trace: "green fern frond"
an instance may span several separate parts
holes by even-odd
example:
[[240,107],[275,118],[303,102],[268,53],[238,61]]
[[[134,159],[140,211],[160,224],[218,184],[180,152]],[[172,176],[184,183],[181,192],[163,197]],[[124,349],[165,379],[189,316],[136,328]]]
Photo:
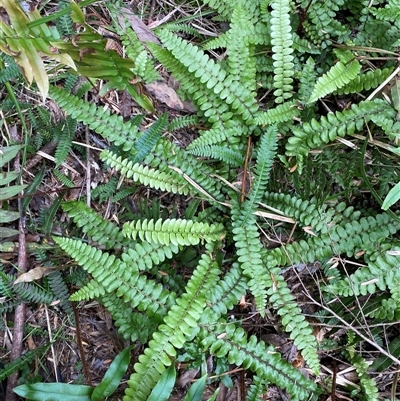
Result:
[[67,213],[70,218],[72,218],[76,225],[81,228],[83,232],[90,236],[92,241],[96,242],[100,245],[104,245],[106,249],[120,249],[129,246],[130,242],[126,240],[118,227],[109,221],[104,219],[96,213],[83,202],[71,201],[73,202],[63,202],[62,205],[63,210]]
[[15,372],[17,372],[25,367],[28,367],[34,360],[44,356],[50,347],[50,344],[46,344],[46,345],[27,351],[27,353],[20,357],[9,363],[2,369],[0,369],[0,380],[1,382],[11,375]]
[[289,122],[299,116],[300,112],[298,107],[297,102],[293,101],[291,102],[285,102],[273,108],[272,108],[265,112],[258,113],[255,119],[255,123],[259,125],[269,125],[277,123],[282,123]]
[[[398,268],[399,256],[389,255],[391,254],[378,252],[375,254],[371,255],[368,266],[360,268],[353,274],[340,281],[337,281],[325,287],[326,292],[337,294],[341,296],[345,296],[373,294],[379,290],[394,289],[400,285],[400,273]],[[393,250],[397,251],[400,249],[395,247]]]
[[[356,60],[348,60],[347,62],[341,59],[325,74],[318,79],[315,85],[311,95],[307,102],[308,103],[312,103],[319,99],[344,87],[357,77],[361,69],[361,64]],[[340,57],[339,51],[337,51],[338,57],[346,59],[347,55],[345,51],[341,52],[343,57]]]
[[[53,136],[53,139],[58,141],[57,147],[55,152],[55,156],[56,168],[60,166],[67,158],[69,154],[75,134],[77,123],[73,118],[67,117],[66,120],[59,124],[60,127],[56,127],[57,134]],[[59,131],[57,128],[60,128]]]
[[183,128],[198,125],[199,121],[198,117],[195,115],[191,115],[189,116],[179,116],[175,118],[168,124],[167,131],[171,132]]
[[288,362],[284,361],[278,352],[272,347],[266,347],[264,343],[257,340],[255,336],[252,336],[248,339],[245,331],[241,327],[237,327],[233,324],[225,324],[221,325],[202,325],[202,327],[207,333],[203,342],[205,348],[210,350],[211,353],[221,357],[227,356],[229,363],[241,366],[245,369],[249,369],[256,373],[258,377],[264,381],[274,383],[279,387],[286,390],[292,397],[291,399],[300,401],[308,399],[310,395],[314,395],[317,391],[317,387],[315,383],[301,374],[299,370],[292,367]]
[[249,18],[250,17],[244,7],[238,6],[233,11],[230,24],[230,28],[226,34],[226,45],[228,57],[228,73],[233,79],[235,81],[239,82],[255,96],[256,88],[256,80],[255,82],[256,72],[255,47],[254,43],[256,35],[254,29],[254,27]]
[[43,288],[34,283],[22,282],[24,283],[19,283],[14,286],[14,292],[20,297],[23,302],[31,303],[38,303],[49,304],[55,300],[55,295],[48,289]]
[[368,71],[364,74],[358,76],[342,88],[336,90],[334,93],[339,95],[359,92],[366,91],[379,86],[383,82],[388,78],[393,71],[393,68],[385,68],[383,69],[377,69],[372,71]]
[[[167,31],[160,31],[159,36],[163,43],[175,58],[178,61],[202,84],[201,92],[197,93],[198,88],[187,85],[180,80],[183,88],[192,94],[193,99],[208,118],[216,114],[215,107],[217,106],[209,101],[217,96],[236,113],[242,117],[245,121],[253,119],[253,113],[257,110],[258,106],[251,92],[240,83],[234,80],[233,76],[227,76],[226,72],[200,49],[188,42],[186,42]],[[158,59],[161,54],[155,44],[148,44]],[[188,80],[188,75],[186,72],[186,80]]]
[[60,302],[61,308],[65,311],[68,316],[73,317],[73,311],[72,306],[69,300],[69,292],[64,280],[60,271],[56,271],[47,276],[47,277],[50,288],[55,296]]
[[116,326],[118,329],[118,334],[124,338],[134,342],[139,340],[142,344],[146,344],[156,330],[161,321],[154,316],[149,316],[141,313],[135,312],[122,300],[113,294],[107,294],[100,297],[100,301],[111,314]]
[[141,134],[134,146],[136,153],[133,154],[133,163],[137,163],[142,161],[151,151],[161,137],[163,132],[167,126],[168,116],[167,114],[163,114],[159,119],[148,128],[145,132]]
[[21,71],[20,70],[13,57],[12,57],[1,52],[0,55],[0,84],[14,80],[15,78],[19,78],[22,77]]
[[256,166],[254,172],[256,177],[250,191],[249,198],[250,208],[255,209],[255,205],[261,201],[264,194],[270,177],[270,173],[275,155],[277,151],[277,125],[270,125],[262,136],[260,141],[260,145],[257,151],[257,155]]
[[220,224],[211,224],[181,219],[168,219],[166,220],[160,219],[156,220],[147,220],[140,220],[129,223],[125,223],[123,227],[123,234],[135,240],[138,236],[142,240],[167,245],[171,244],[178,245],[196,245],[203,241],[210,242],[224,239],[225,233],[225,228]]
[[90,104],[63,90],[52,86],[49,91],[50,95],[65,112],[69,114],[71,118],[82,122],[96,132],[113,142],[115,146],[122,146],[124,151],[128,151],[132,149],[138,137],[138,126],[130,122],[124,122],[122,116],[112,115],[108,110],[99,108],[94,104]]
[[68,188],[70,188],[74,187],[74,184],[69,177],[68,177],[56,169],[53,169],[52,171],[55,176],[62,184],[64,186]]
[[272,57],[274,60],[274,86],[276,89],[273,94],[276,96],[275,103],[281,103],[292,96],[293,84],[292,86],[294,72],[293,55],[292,57],[293,49],[292,47],[293,43],[290,21],[290,0],[273,0],[270,5],[272,9],[271,16],[271,31]]
[[[114,256],[90,246],[80,241],[67,238],[54,238],[54,241],[65,251],[97,281],[104,288],[106,293],[114,293],[121,298],[133,308],[137,307],[141,310],[145,310],[146,314],[153,315],[157,313],[162,315],[165,311],[166,305],[170,303],[170,294],[159,285],[143,276],[139,275],[136,260],[132,260],[127,253],[124,257],[125,261],[118,259]],[[93,292],[89,294],[92,298],[103,294],[96,292],[98,287],[96,283],[90,288],[83,288],[71,296],[70,301],[79,300],[82,296],[87,298],[89,290]]]
[[322,116],[320,122],[313,118],[309,123],[305,123],[300,127],[292,128],[293,136],[289,138],[286,147],[287,154],[293,156],[299,157],[301,162],[304,156],[307,155],[309,149],[319,148],[323,144],[334,140],[338,137],[343,137],[346,135],[350,135],[363,128],[365,121],[369,121],[372,115],[384,112],[390,107],[384,100],[378,99],[371,101],[366,100],[357,104],[353,104],[350,109],[342,112],[330,113],[326,116]]
[[249,134],[250,129],[239,120],[234,118],[228,122],[222,123],[215,123],[211,129],[206,131],[201,132],[201,135],[193,141],[190,144],[186,149],[190,151],[194,149],[206,146],[210,146],[223,143],[230,139],[238,137],[243,137]]
[[199,329],[197,323],[201,317],[206,306],[206,299],[205,294],[213,287],[220,272],[216,264],[210,256],[213,250],[213,246],[207,246],[207,253],[203,254],[186,287],[186,292],[176,300],[176,304],[172,306],[168,314],[164,319],[164,324],[160,325],[157,332],[153,333],[153,339],[148,343],[148,347],[139,358],[139,362],[135,364],[135,372],[128,381],[129,388],[125,390],[125,395],[124,399],[127,401],[145,401],[167,366],[169,366],[173,363],[172,358],[176,357],[176,349],[182,348],[184,344],[192,339]]
[[224,200],[224,195],[221,191],[222,183],[212,176],[215,172],[211,166],[198,160],[191,155],[168,140],[161,138],[157,144],[154,152],[145,159],[144,163],[162,170],[170,172],[172,170],[177,173],[180,177],[173,176],[174,180],[190,178],[190,185],[189,189],[191,193],[195,192],[204,196],[204,190],[216,200]]
[[236,305],[240,299],[241,296],[246,293],[247,287],[247,279],[243,275],[239,263],[233,263],[228,272],[224,276],[213,288],[209,293],[208,297],[208,304],[216,316],[224,315]]
[[125,159],[121,156],[119,156],[108,150],[104,150],[100,155],[102,160],[128,178],[131,178],[135,181],[147,186],[169,192],[183,194],[188,194],[191,190],[191,188],[181,175],[171,170],[169,172],[165,172],[153,169],[138,163],[134,164],[132,160]]
[[197,147],[192,149],[187,152],[196,156],[209,158],[211,159],[215,159],[223,161],[228,164],[231,164],[238,167],[243,165],[244,159],[242,154],[232,149],[221,146],[215,145],[210,145],[206,146]]

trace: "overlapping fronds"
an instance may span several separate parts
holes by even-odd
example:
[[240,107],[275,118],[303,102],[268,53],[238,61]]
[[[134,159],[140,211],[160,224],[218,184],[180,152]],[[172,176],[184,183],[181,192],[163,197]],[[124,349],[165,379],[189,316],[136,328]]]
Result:
[[227,356],[229,363],[251,370],[264,380],[275,384],[282,388],[286,389],[291,396],[293,400],[304,400],[317,391],[316,384],[304,376],[296,369],[282,359],[279,353],[275,351],[273,347],[267,347],[254,336],[247,338],[246,332],[240,327],[236,327],[232,322],[231,324],[213,325],[202,325],[203,329],[207,332],[206,338],[203,342],[204,346],[219,357]]
[[[139,274],[137,262],[127,255],[123,258],[119,259],[114,256],[90,246],[80,241],[67,238],[54,238],[55,242],[65,251],[95,279],[104,289],[106,293],[114,293],[121,298],[133,308],[137,307],[146,311],[146,313],[152,315],[156,313],[161,313],[169,302],[170,294],[163,289],[161,285],[154,282]],[[81,296],[80,291],[86,299],[88,295],[87,291],[84,286],[83,288],[71,296],[70,300],[79,300]],[[88,294],[93,297],[100,295],[96,291]],[[92,291],[96,286],[88,289]]]
[[379,99],[371,101],[363,101],[358,104],[353,104],[351,108],[342,112],[330,113],[326,116],[322,116],[320,120],[312,119],[309,123],[304,123],[301,127],[297,127],[292,130],[293,136],[289,138],[286,146],[287,154],[298,157],[299,162],[301,162],[310,149],[318,148],[322,145],[334,140],[338,137],[343,137],[346,135],[350,135],[362,129],[366,121],[369,121],[372,115],[381,113],[391,107],[383,100]]
[[128,381],[129,388],[125,392],[124,400],[128,401],[133,400],[137,401],[146,400],[151,391],[165,369],[174,362],[170,359],[176,356],[176,349],[179,349],[197,333],[199,329],[197,323],[202,315],[206,305],[206,294],[213,286],[220,272],[216,264],[212,259],[210,253],[213,249],[213,246],[208,246],[206,254],[203,254],[186,287],[184,294],[176,300],[176,303],[172,306],[164,320],[164,324],[161,324],[153,335],[153,339],[149,343],[143,354],[139,358],[139,362],[134,365],[135,371]]

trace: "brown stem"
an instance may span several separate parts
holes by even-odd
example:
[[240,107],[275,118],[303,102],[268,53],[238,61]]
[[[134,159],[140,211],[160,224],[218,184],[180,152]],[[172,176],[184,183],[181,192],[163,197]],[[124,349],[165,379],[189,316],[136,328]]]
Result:
[[82,342],[81,333],[79,322],[79,316],[76,307],[74,303],[72,303],[74,314],[76,327],[77,341],[78,346],[81,358],[82,364],[83,369],[87,384],[92,387],[92,384],[89,370],[86,361],[85,354]]

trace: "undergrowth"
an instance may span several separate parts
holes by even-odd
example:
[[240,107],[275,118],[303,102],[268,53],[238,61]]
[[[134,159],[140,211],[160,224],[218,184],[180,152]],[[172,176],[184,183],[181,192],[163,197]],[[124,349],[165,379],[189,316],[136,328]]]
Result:
[[[56,267],[61,254],[74,260],[74,268],[61,274],[58,270],[34,283],[17,284],[6,263],[0,271],[0,286],[3,314],[10,313],[18,302],[51,304],[56,298],[73,321],[71,303],[95,299],[110,311],[121,338],[143,346],[127,382],[124,400],[168,399],[175,382],[177,362],[200,365],[212,354],[214,363],[195,384],[202,394],[210,378],[229,370],[231,365],[243,368],[252,377],[246,400],[258,399],[270,385],[286,391],[293,400],[318,399],[319,393],[335,393],[335,377],[323,381],[322,355],[340,356],[356,369],[360,382],[348,384],[347,392],[353,399],[376,400],[380,397],[376,373],[399,364],[398,329],[389,327],[400,319],[399,219],[396,207],[399,194],[389,190],[398,182],[399,90],[398,80],[399,6],[395,1],[326,2],[275,0],[242,1],[202,0],[202,8],[210,23],[229,22],[229,28],[208,40],[188,19],[158,26],[152,34],[140,35],[122,4],[106,7],[109,35],[101,35],[80,4],[62,2],[61,15],[53,14],[55,24],[41,17],[38,11],[27,13],[11,0],[4,3],[11,23],[2,26],[0,79],[15,91],[23,86],[23,78],[59,108],[56,122],[48,105],[31,105],[10,97],[2,100],[7,125],[15,107],[26,107],[35,136],[26,137],[26,150],[31,153],[53,143],[56,180],[66,187],[74,187],[73,170],[62,169],[71,154],[83,152],[81,126],[87,138],[97,138],[92,153],[101,151],[98,161],[108,180],[80,200],[67,201],[60,196],[29,226],[49,237],[56,214],[68,217],[71,222],[60,236],[53,233],[54,249],[43,251]],[[179,83],[178,95],[196,110],[192,115],[164,109],[145,91],[149,84],[159,84],[167,73]],[[238,308],[272,325],[281,336],[284,331],[298,353],[299,366],[278,352],[274,343],[265,342],[260,332],[249,330]],[[20,396],[42,399],[44,391],[77,391],[83,401],[101,399],[113,389],[106,379],[98,386],[53,386],[25,384],[14,389]],[[102,105],[100,100],[119,92],[135,101],[135,113],[124,118]],[[11,209],[13,197],[26,187],[7,186],[0,200]],[[20,144],[3,147],[3,170],[21,148]],[[172,138],[189,128],[197,133],[194,139],[184,145]],[[154,200],[141,199],[138,208],[133,200],[145,187]],[[100,213],[107,205],[115,210],[113,221]],[[5,209],[6,223],[19,218],[19,213]],[[298,277],[300,290],[294,289],[287,271]],[[121,379],[130,361],[126,353],[124,369],[113,368]],[[185,209],[171,206],[175,198],[184,199]],[[4,187],[19,175],[9,169]],[[35,192],[45,172],[25,191]],[[11,361],[8,375],[20,366]],[[380,209],[389,192],[389,206]],[[388,333],[370,330],[381,325]],[[122,52],[113,47],[112,40],[124,48]],[[68,287],[79,286],[69,297]],[[304,267],[310,271],[308,276],[299,272]],[[30,209],[27,201],[20,213]],[[154,398],[165,385],[161,398]],[[30,75],[27,68],[36,62]],[[347,335],[336,333],[343,327]],[[77,77],[88,77],[84,84]]]

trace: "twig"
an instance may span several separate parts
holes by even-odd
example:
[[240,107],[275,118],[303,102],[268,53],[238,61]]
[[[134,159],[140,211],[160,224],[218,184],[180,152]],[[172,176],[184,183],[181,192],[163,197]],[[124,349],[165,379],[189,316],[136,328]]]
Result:
[[[15,308],[14,325],[12,343],[12,347],[10,357],[11,362],[19,358],[22,355],[24,327],[26,308],[25,303],[22,303]],[[20,215],[19,226],[19,237],[18,260],[18,266],[21,274],[26,273],[27,269],[27,260],[26,241],[24,229],[24,219],[21,198],[18,201]],[[17,385],[19,374],[15,371],[8,379],[6,395],[6,401],[17,401],[17,394],[12,391]],[[19,153],[15,159],[14,167],[17,172],[21,168],[19,158]]]

